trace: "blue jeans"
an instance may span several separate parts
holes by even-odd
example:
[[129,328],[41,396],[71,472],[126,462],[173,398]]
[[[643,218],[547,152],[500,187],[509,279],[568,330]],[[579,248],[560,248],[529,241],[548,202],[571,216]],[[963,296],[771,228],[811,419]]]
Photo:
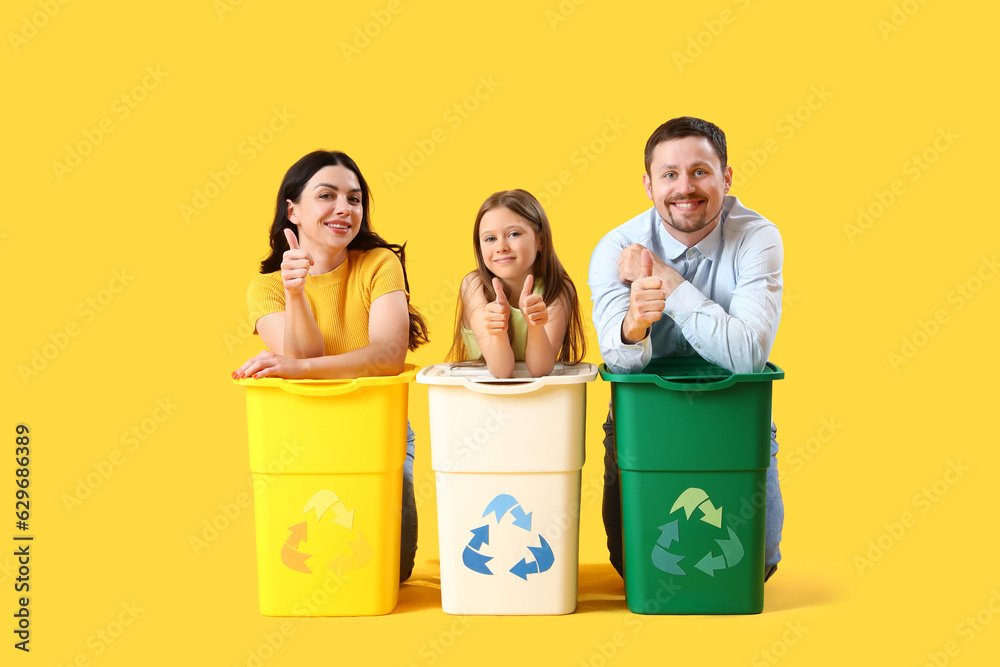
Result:
[[408,422],[407,431],[406,456],[403,467],[401,527],[400,554],[400,582],[407,580],[411,575],[415,560],[415,554],[417,546],[417,516],[415,500],[413,477],[413,467],[415,448],[414,443],[415,435]]
[[[620,476],[616,458],[612,415],[610,411],[604,426],[605,467],[603,504],[602,511],[611,563],[621,576],[623,572],[621,496],[620,491]],[[767,472],[765,531],[765,578],[769,577],[781,559],[780,545],[784,514],[783,503],[778,479],[777,462],[778,444],[776,440],[776,427],[772,421],[771,427],[770,462]]]

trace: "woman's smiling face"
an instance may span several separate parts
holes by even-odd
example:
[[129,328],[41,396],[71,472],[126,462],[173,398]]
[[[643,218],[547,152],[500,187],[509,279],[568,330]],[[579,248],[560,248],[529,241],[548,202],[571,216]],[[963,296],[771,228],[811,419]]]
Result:
[[323,167],[313,175],[303,189],[298,202],[287,201],[289,220],[297,225],[299,246],[311,253],[328,256],[346,254],[347,245],[356,237],[360,229],[363,216],[362,194],[359,182],[355,174],[343,165]]

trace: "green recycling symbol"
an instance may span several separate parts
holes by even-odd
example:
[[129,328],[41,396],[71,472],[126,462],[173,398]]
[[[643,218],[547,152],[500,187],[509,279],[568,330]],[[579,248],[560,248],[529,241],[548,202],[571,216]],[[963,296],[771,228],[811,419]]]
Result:
[[[715,507],[707,493],[701,489],[692,487],[687,489],[680,494],[670,510],[670,515],[683,508],[685,515],[685,520],[689,522],[695,510],[701,511],[700,521],[722,529],[723,506]],[[722,551],[718,556],[711,549],[693,566],[712,577],[717,570],[731,568],[738,564],[744,556],[744,548],[733,529],[727,526],[728,538],[719,538],[715,540]],[[676,575],[686,575],[679,562],[687,556],[671,553],[669,548],[673,542],[680,542],[679,518],[658,527],[661,534],[653,548],[651,557],[653,565],[659,570]]]

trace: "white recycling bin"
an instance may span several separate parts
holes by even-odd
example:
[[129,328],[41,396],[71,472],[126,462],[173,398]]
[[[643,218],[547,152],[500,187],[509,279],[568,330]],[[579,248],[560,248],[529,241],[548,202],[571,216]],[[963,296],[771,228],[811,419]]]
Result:
[[432,458],[437,492],[442,604],[443,611],[450,614],[507,615],[571,614],[577,606],[581,473],[585,456],[586,383],[596,379],[597,369],[593,364],[557,365],[549,376],[531,378],[523,362],[518,362],[512,379],[494,379],[484,367],[465,364],[439,364],[421,369],[415,380],[428,386]]

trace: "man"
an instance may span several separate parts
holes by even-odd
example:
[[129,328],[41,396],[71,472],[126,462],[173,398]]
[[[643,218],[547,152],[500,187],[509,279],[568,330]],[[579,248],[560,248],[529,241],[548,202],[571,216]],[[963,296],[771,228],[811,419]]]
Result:
[[[675,118],[657,128],[646,143],[644,187],[654,206],[609,233],[597,245],[590,261],[589,280],[594,305],[593,317],[604,362],[613,373],[639,373],[653,357],[697,356],[737,373],[759,372],[764,368],[776,335],[781,309],[783,249],[777,226],[728,195],[732,180],[724,133],[712,123],[696,118]],[[623,571],[620,491],[613,433],[613,416],[610,412],[605,427],[605,478],[603,512],[611,561],[620,575]],[[770,467],[767,472],[765,579],[775,572],[779,559],[783,510],[775,458],[778,448],[772,422]]]

